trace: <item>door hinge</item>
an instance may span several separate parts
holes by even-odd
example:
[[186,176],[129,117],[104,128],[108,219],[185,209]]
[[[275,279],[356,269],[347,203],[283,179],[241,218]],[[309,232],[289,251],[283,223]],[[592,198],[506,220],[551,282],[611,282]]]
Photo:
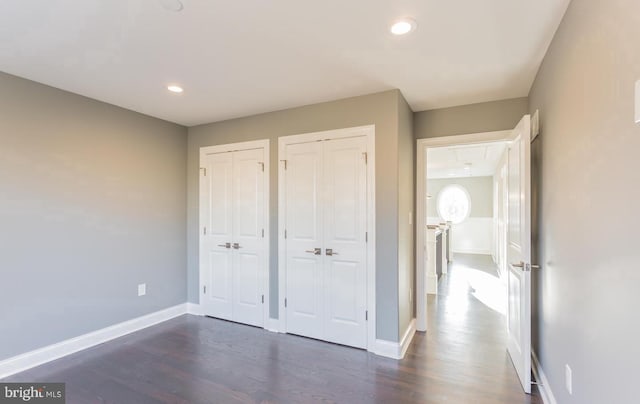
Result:
[[368,240],[368,232],[365,232],[365,241],[367,244]]
[[368,162],[368,153],[366,152],[361,153],[363,154],[365,164],[369,163]]
[[262,299],[260,300],[262,300],[262,304],[264,304],[264,295],[262,295]]
[[203,171],[203,175],[206,176],[207,171],[206,167],[200,167],[200,171],[201,170]]
[[284,169],[287,170],[287,161],[286,159],[284,160],[279,160],[284,163]]
[[203,286],[203,293],[206,294],[206,286],[207,285]]
[[285,298],[284,301],[285,309],[287,306],[287,298]]
[[203,234],[206,235],[207,234],[207,230],[206,225],[203,229]]
[[261,171],[264,172],[264,162],[258,162],[258,163],[261,167]]
[[369,310],[365,311],[365,320],[368,321],[368,311]]
[[287,239],[287,231],[285,228],[284,233],[284,238]]
[[261,235],[262,233],[262,238],[264,238],[264,229],[262,229]]

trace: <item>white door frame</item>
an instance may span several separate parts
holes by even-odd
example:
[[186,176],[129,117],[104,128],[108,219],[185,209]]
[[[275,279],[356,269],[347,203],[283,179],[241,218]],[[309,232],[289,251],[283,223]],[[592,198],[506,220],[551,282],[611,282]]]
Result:
[[477,144],[510,140],[513,130],[498,131],[420,139],[417,140],[416,197],[416,267],[416,331],[426,331],[427,327],[427,284],[425,262],[426,246],[425,231],[427,223],[426,210],[426,178],[427,174],[426,165],[426,153],[428,148]]
[[375,196],[375,125],[364,126],[278,137],[278,157],[279,161],[278,180],[278,222],[278,250],[279,308],[280,332],[286,332],[286,312],[284,304],[286,287],[286,244],[284,235],[285,229],[286,207],[285,188],[285,163],[283,157],[286,152],[286,146],[292,144],[363,136],[367,136],[367,230],[368,234],[367,251],[367,308],[368,312],[367,331],[367,350],[375,353],[376,329],[376,256],[375,247],[376,243]]
[[[200,147],[199,161],[199,165],[202,166],[204,155],[256,149],[264,149],[264,170],[265,176],[263,209],[264,207],[264,236],[263,240],[265,273],[263,275],[263,287],[265,298],[263,314],[263,328],[269,327],[270,299],[270,230],[269,232],[270,224],[269,200],[270,190],[270,154],[269,147],[270,143],[269,139],[259,140],[219,145]],[[202,200],[204,194],[200,191],[199,202],[199,247],[202,243],[203,229],[205,225],[202,220],[202,209],[205,205]],[[205,281],[205,272],[202,267],[199,252],[199,301],[204,301],[204,292],[202,286]],[[204,176],[201,167],[199,175],[200,181]],[[199,185],[202,186],[202,180]]]

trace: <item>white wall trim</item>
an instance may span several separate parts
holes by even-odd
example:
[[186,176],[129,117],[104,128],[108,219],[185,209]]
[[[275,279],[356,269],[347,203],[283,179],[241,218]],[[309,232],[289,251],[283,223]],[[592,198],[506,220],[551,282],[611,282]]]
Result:
[[538,383],[538,388],[540,395],[542,399],[545,404],[557,404],[556,400],[551,389],[551,387],[547,378],[543,371],[542,367],[534,351],[532,349],[532,368],[535,379]]
[[400,358],[404,357],[415,335],[416,329],[416,320],[415,318],[410,321],[409,325],[402,338],[400,344]]
[[0,379],[26,370],[100,344],[163,322],[188,313],[187,302],[139,317],[104,328],[41,348],[9,358],[0,362]]
[[400,354],[401,351],[399,342],[387,341],[388,340],[375,339],[375,348],[372,352],[376,355],[393,359],[401,359]]
[[200,305],[200,304],[188,302],[186,304],[186,308],[187,314],[195,315],[199,316],[203,316],[204,314]]
[[426,238],[425,232],[427,221],[426,201],[427,189],[426,179],[427,175],[426,164],[426,152],[428,148],[433,147],[473,144],[509,140],[513,130],[487,132],[472,134],[421,139],[417,139],[416,180],[416,274],[416,327],[418,331],[426,331],[427,319],[427,305],[426,301],[427,291],[427,283],[425,262],[426,258]]
[[373,351],[376,355],[396,359],[403,359],[412,341],[416,331],[416,319],[412,319],[403,336],[399,342],[390,341],[377,339],[375,342],[375,348]]
[[376,225],[375,170],[376,166],[375,151],[375,125],[364,126],[278,137],[278,201],[278,263],[279,285],[279,331],[285,334],[287,329],[286,320],[286,310],[284,304],[286,289],[286,268],[284,264],[286,260],[286,242],[284,236],[286,211],[285,196],[285,188],[286,172],[282,163],[286,152],[286,145],[330,139],[336,139],[363,136],[367,136],[367,156],[368,160],[367,169],[367,228],[368,232],[367,255],[367,308],[369,316],[367,323],[367,351],[377,352],[376,325],[376,249]]
[[[264,262],[265,273],[263,275],[263,288],[265,301],[263,309],[263,320],[264,328],[268,327],[270,316],[270,256],[271,252],[270,213],[270,190],[271,186],[270,175],[270,139],[263,139],[252,141],[242,142],[227,144],[202,147],[200,149],[199,165],[201,166],[205,156],[209,154],[224,153],[243,150],[263,149],[264,157],[264,199],[263,203],[264,211],[264,236],[263,240]],[[200,264],[201,259],[199,254],[198,262],[199,274],[199,301],[204,301],[204,295],[202,286],[205,282],[206,276],[203,269]],[[202,233],[201,229],[204,227],[202,209],[203,203],[202,199],[199,199],[199,245],[202,245]],[[203,194],[202,190],[202,180],[203,176],[199,174],[200,185],[199,187],[201,198]],[[204,307],[200,307],[200,315],[204,315]]]
[[281,332],[280,327],[280,321],[279,319],[269,318],[266,324],[265,328],[267,331],[274,332],[276,333]]

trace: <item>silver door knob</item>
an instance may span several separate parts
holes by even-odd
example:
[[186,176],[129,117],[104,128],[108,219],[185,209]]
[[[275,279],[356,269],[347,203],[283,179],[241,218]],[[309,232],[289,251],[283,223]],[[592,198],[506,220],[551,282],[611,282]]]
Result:
[[217,246],[226,248],[228,249],[231,248],[231,243],[228,242],[224,244],[220,244]]
[[236,249],[243,248],[238,244],[240,243],[233,243],[233,248]]
[[326,250],[326,254],[327,256],[340,255],[336,252],[332,250],[334,249],[331,249],[327,248]]
[[519,268],[523,270],[525,272],[530,272],[531,270],[531,268],[539,269],[539,266],[537,265],[533,265],[527,264],[522,261],[518,263],[512,263],[511,266],[513,266],[515,268]]
[[307,250],[304,252],[308,253],[311,253],[315,255],[321,255],[321,248],[315,248],[312,250]]

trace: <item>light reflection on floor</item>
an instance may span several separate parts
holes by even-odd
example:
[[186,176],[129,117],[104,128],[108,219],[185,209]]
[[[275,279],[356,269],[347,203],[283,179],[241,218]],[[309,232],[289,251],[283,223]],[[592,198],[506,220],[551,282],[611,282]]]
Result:
[[445,275],[448,279],[449,285],[447,299],[447,313],[459,316],[463,316],[467,311],[469,304],[469,294],[486,306],[502,315],[506,314],[507,303],[506,294],[506,287],[499,277],[493,264],[486,266],[475,268],[466,264],[464,259],[456,259],[454,256],[454,263],[450,265],[450,270],[449,274]]

